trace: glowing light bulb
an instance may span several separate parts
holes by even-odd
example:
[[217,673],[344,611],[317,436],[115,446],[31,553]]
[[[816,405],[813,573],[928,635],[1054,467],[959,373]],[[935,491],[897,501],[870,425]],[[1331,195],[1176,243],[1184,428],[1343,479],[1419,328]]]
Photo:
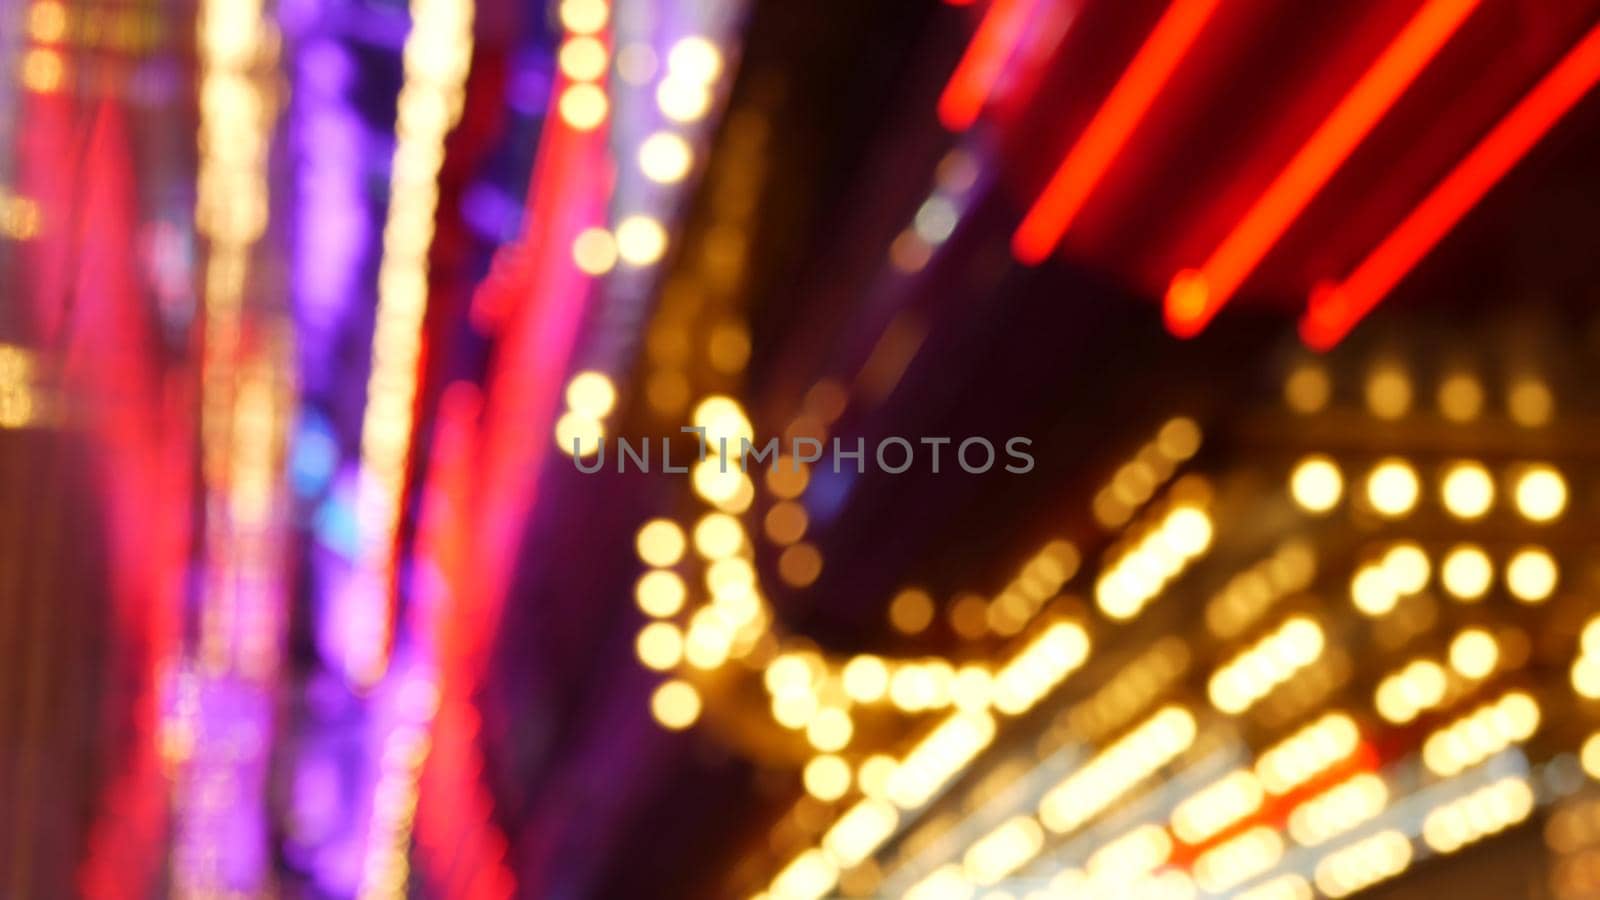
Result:
[[652,217],[644,215],[633,215],[621,220],[616,231],[618,253],[622,261],[634,266],[646,266],[659,261],[666,249],[667,235],[660,222]]
[[1290,487],[1293,498],[1306,511],[1314,513],[1326,513],[1337,505],[1343,493],[1343,480],[1339,469],[1335,463],[1326,456],[1316,455],[1304,458],[1295,468],[1291,476]]
[[664,184],[679,182],[686,176],[693,162],[693,154],[687,142],[680,135],[663,131],[652,134],[641,143],[638,153],[638,162],[641,170],[649,180]]
[[1446,509],[1456,517],[1469,520],[1480,518],[1490,510],[1494,497],[1494,483],[1486,468],[1476,463],[1458,463],[1448,470],[1441,485],[1441,498]]
[[1544,465],[1535,465],[1527,468],[1517,480],[1514,493],[1517,508],[1524,517],[1535,522],[1548,522],[1560,517],[1567,503],[1567,488],[1564,479],[1554,468]]
[[1367,497],[1374,509],[1382,515],[1392,518],[1402,516],[1410,512],[1416,503],[1419,492],[1419,484],[1415,471],[1402,460],[1392,459],[1381,462],[1370,474],[1367,481]]
[[1483,597],[1491,584],[1493,571],[1489,558],[1480,548],[1472,545],[1461,545],[1454,548],[1447,554],[1441,567],[1441,580],[1447,592],[1459,599],[1467,601],[1475,601]]

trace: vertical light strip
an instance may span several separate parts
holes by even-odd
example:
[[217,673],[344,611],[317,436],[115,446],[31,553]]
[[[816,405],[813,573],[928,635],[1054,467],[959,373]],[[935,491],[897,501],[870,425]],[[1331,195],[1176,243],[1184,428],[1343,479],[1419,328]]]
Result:
[[207,498],[204,515],[206,562],[200,597],[197,645],[176,677],[173,706],[163,724],[162,742],[180,767],[174,794],[173,892],[176,896],[259,895],[271,887],[271,851],[265,808],[266,778],[282,615],[282,585],[276,575],[283,513],[277,495],[292,389],[284,376],[287,345],[268,319],[246,316],[252,258],[268,224],[267,163],[278,99],[272,87],[278,42],[258,0],[205,0],[199,12],[199,161],[195,225],[206,242],[201,412],[202,470]]
[[362,431],[358,507],[361,537],[359,569],[347,591],[338,600],[344,675],[354,685],[372,685],[384,672],[390,639],[395,541],[413,425],[422,346],[422,327],[428,295],[428,253],[432,243],[438,199],[437,177],[444,159],[444,139],[460,116],[473,45],[471,0],[412,0],[412,26],[404,46],[404,81],[397,103],[397,141],[392,165],[388,216],[384,231],[369,379]]
[[1314,349],[1325,350],[1336,344],[1402,280],[1521,158],[1600,80],[1600,25],[1592,28],[1434,188],[1421,203],[1338,284],[1321,284],[1314,290],[1300,328],[1302,339]]
[[1053,251],[1096,186],[1212,15],[1220,0],[1173,0],[1104,102],[1016,230],[1012,242],[1013,254],[1019,261],[1030,265],[1039,263]]
[[1166,297],[1166,318],[1169,331],[1182,338],[1197,335],[1225,304],[1300,213],[1433,58],[1477,6],[1477,0],[1431,0],[1416,13],[1331,112],[1199,270],[1185,270],[1173,278]]
[[[391,172],[390,203],[379,273],[379,294],[363,430],[358,509],[362,539],[355,589],[344,597],[345,676],[354,684],[373,684],[385,673],[390,641],[390,596],[394,583],[394,542],[400,514],[419,374],[423,321],[428,293],[428,255],[434,233],[445,138],[459,118],[473,51],[473,0],[411,0],[412,25],[404,46],[405,79],[397,102],[396,148]],[[385,721],[358,895],[362,900],[405,897],[410,873],[408,857],[415,814],[418,775],[429,748],[428,729],[439,702],[433,662],[423,650],[420,659],[394,673],[381,696]],[[418,637],[427,645],[432,634]]]

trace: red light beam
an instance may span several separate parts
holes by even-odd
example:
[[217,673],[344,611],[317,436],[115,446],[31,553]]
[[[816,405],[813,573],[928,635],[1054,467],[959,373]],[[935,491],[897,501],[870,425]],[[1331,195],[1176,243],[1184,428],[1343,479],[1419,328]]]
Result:
[[1338,285],[1320,284],[1314,289],[1299,331],[1304,341],[1314,349],[1327,350],[1336,344],[1402,280],[1524,155],[1600,80],[1600,25],[1591,29],[1492,129],[1372,251]]
[[1053,251],[1084,204],[1214,12],[1219,0],[1173,0],[1156,24],[1113,89],[1062,162],[1013,235],[1013,256],[1029,266],[1040,262]]
[[988,99],[1008,60],[1022,37],[1029,13],[1033,4],[1032,0],[993,0],[977,27],[968,47],[952,74],[938,102],[937,110],[940,121],[952,131],[964,131],[972,125]]
[[1174,335],[1187,338],[1198,334],[1221,309],[1305,207],[1441,49],[1475,8],[1478,0],[1430,0],[1418,10],[1302,146],[1199,270],[1187,269],[1174,276],[1164,301],[1167,326]]

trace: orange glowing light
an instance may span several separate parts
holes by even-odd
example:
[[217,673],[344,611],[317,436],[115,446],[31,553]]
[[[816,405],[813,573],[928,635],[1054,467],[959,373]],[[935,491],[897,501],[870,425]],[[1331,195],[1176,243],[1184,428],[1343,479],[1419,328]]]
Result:
[[1349,276],[1336,285],[1320,284],[1314,289],[1299,331],[1304,341],[1314,349],[1325,350],[1336,344],[1402,280],[1410,271],[1553,126],[1600,80],[1600,25],[1590,30],[1513,108],[1358,265]]
[[1016,230],[1012,242],[1013,255],[1024,264],[1038,264],[1054,249],[1084,204],[1216,9],[1219,0],[1173,0],[1156,24],[1113,89]]
[[1169,330],[1178,337],[1193,337],[1205,327],[1312,199],[1477,6],[1477,0],[1430,0],[1415,14],[1309,138],[1199,270],[1185,270],[1173,278],[1166,299],[1166,319]]
[[993,0],[981,20],[966,51],[956,67],[939,100],[937,110],[941,122],[952,131],[963,131],[972,125],[988,98],[1005,65],[1023,34],[1033,0]]

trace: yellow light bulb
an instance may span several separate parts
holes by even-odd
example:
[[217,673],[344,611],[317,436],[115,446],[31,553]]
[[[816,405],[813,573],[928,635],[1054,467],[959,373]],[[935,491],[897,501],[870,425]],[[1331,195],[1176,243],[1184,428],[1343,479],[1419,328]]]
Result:
[[1329,457],[1318,455],[1304,458],[1294,469],[1290,481],[1291,494],[1298,505],[1306,511],[1314,513],[1325,513],[1337,506],[1343,490],[1343,481],[1339,468]]

